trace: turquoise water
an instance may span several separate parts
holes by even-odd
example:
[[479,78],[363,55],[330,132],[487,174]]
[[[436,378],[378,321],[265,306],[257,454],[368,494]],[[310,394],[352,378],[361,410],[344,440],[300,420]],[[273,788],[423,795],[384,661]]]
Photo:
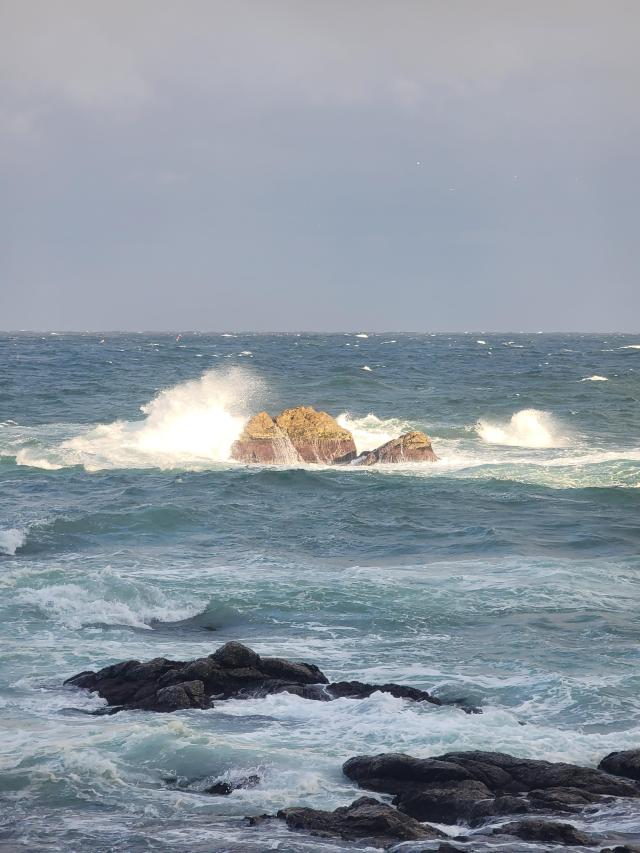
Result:
[[[638,659],[640,568],[640,337],[609,335],[192,335],[1,335],[0,340],[0,630],[2,641],[1,849],[104,851],[340,850],[350,845],[290,835],[280,826],[247,828],[241,817],[298,803],[331,808],[354,800],[357,791],[340,773],[341,762],[357,753],[394,749],[425,756],[453,749],[492,748],[532,757],[594,764],[611,749],[637,747],[640,736]],[[126,658],[201,657],[229,639],[240,639],[259,651],[314,662],[332,678],[391,679],[482,704],[482,716],[468,716],[454,708],[413,705],[380,693],[365,700],[315,703],[285,694],[169,715],[136,712],[93,718],[102,700],[61,687],[64,677]],[[249,414],[304,403],[325,409],[353,430],[360,450],[411,427],[428,431],[440,460],[437,464],[378,468],[250,468],[228,461],[229,446]],[[260,786],[217,798],[166,786],[165,778],[214,779],[258,773]],[[638,836],[639,814],[617,807],[582,818],[582,824]]]

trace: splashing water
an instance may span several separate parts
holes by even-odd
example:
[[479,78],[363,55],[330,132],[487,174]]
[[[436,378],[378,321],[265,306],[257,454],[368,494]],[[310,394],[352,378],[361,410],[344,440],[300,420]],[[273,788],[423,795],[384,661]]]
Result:
[[352,433],[358,453],[374,449],[407,431],[412,429],[408,422],[398,419],[382,419],[371,413],[361,418],[355,418],[346,412],[339,415],[337,419],[338,424]]
[[241,432],[248,418],[250,404],[262,391],[261,382],[248,373],[236,368],[224,373],[209,371],[200,377],[163,390],[149,403],[140,408],[147,417],[141,421],[118,421],[100,426],[66,441],[46,455],[32,448],[25,448],[18,453],[16,459],[19,464],[51,469],[76,464],[82,465],[89,471],[129,467],[145,467],[199,469],[213,462],[229,461],[231,445]]
[[11,529],[0,530],[0,553],[9,556],[14,556],[17,550],[25,544],[26,539],[26,535],[24,531],[16,528],[9,528]]
[[532,448],[549,448],[560,447],[566,444],[566,438],[558,432],[558,427],[549,413],[541,410],[531,409],[524,409],[515,413],[508,422],[499,423],[481,420],[476,424],[476,431],[480,438],[490,444]]

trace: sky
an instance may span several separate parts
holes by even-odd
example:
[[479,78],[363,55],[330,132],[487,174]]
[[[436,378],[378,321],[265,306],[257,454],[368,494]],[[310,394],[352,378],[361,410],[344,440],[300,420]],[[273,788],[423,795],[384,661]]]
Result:
[[636,0],[79,0],[0,0],[0,329],[76,330],[419,331],[638,331],[640,327],[640,109],[640,2]]

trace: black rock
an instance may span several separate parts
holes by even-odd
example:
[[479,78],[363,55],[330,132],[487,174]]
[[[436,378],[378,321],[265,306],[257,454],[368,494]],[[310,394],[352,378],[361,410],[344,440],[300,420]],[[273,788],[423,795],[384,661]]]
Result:
[[500,826],[493,831],[492,835],[509,835],[517,837],[524,841],[553,843],[565,846],[590,846],[595,843],[592,838],[572,825],[555,821],[535,820],[523,820]]
[[348,760],[343,766],[343,772],[363,788],[393,795],[398,808],[417,819],[453,823],[462,820],[476,824],[494,815],[523,813],[553,809],[565,811],[600,801],[603,796],[640,797],[640,786],[598,770],[575,765],[523,759],[502,753],[469,751],[422,759],[396,753],[385,753],[373,756],[358,756]]
[[261,780],[258,775],[252,775],[229,781],[225,780],[216,782],[207,788],[203,789],[203,793],[221,796],[226,796],[239,789],[251,788],[257,786]]
[[598,765],[599,769],[611,774],[628,778],[636,781],[640,781],[640,749],[636,749],[609,753]]
[[332,812],[301,807],[288,808],[278,812],[277,817],[285,821],[290,829],[303,830],[315,835],[339,837],[350,841],[365,840],[370,846],[385,847],[393,842],[415,840],[431,840],[444,837],[443,833],[430,826],[422,824],[388,805],[368,797],[362,797],[345,807],[340,807]]
[[377,691],[387,692],[400,698],[440,705],[441,701],[421,689],[389,683],[378,685],[354,681],[329,684],[327,678],[316,665],[271,657],[263,657],[239,642],[229,642],[209,656],[186,662],[159,658],[144,662],[129,660],[95,671],[84,671],[68,679],[64,684],[96,692],[108,702],[109,708],[100,713],[114,713],[121,710],[142,710],[168,712],[189,708],[205,708],[218,699],[258,697],[281,692],[288,692],[309,700],[330,701],[339,697],[363,698]]

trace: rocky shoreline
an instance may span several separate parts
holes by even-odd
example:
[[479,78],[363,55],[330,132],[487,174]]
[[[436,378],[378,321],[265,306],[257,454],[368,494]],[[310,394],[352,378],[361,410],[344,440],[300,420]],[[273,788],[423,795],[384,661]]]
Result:
[[[639,853],[640,849],[614,843],[615,839],[598,837],[576,827],[569,818],[621,801],[637,801],[640,824],[640,749],[612,753],[604,757],[597,768],[528,759],[493,751],[464,751],[423,758],[398,753],[352,756],[342,766],[343,775],[361,789],[384,797],[361,796],[349,805],[330,811],[299,807],[284,808],[276,814],[246,818],[253,827],[268,821],[284,821],[289,829],[325,838],[335,838],[385,849],[409,841],[429,843],[429,847],[410,848],[446,852],[474,849],[467,844],[498,842],[509,844],[507,850],[518,850],[521,842],[567,847],[584,847],[617,853]],[[358,681],[332,682],[313,664],[262,656],[239,642],[229,642],[208,656],[185,662],[158,658],[144,662],[128,660],[94,671],[84,671],[64,681],[67,686],[94,691],[109,703],[101,714],[125,711],[173,712],[188,709],[204,709],[231,698],[240,699],[286,692],[314,701],[332,701],[339,698],[362,699],[379,690],[406,700],[443,706],[442,700],[423,690],[393,683],[369,684]],[[253,787],[261,782],[257,776],[213,784],[198,793],[225,796],[238,788]],[[467,712],[482,712],[460,701],[454,703]],[[445,833],[432,823],[456,828],[453,835]]]

